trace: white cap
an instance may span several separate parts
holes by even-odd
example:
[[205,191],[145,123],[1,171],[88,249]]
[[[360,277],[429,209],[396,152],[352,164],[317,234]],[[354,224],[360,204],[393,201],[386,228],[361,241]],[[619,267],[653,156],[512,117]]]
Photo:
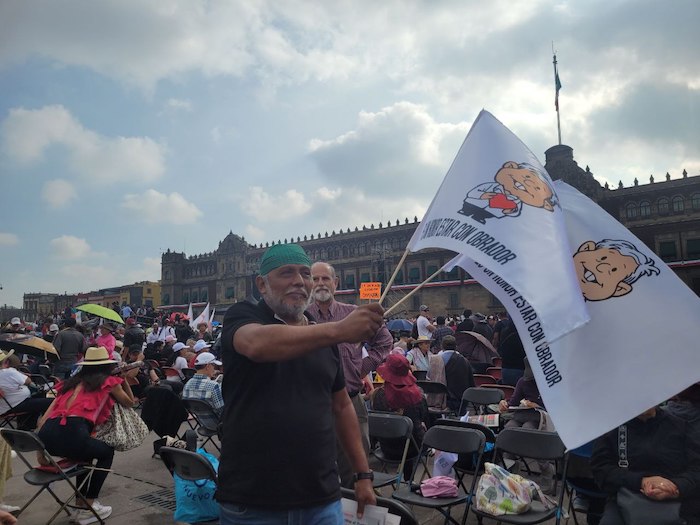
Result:
[[11,325],[20,325],[21,323],[21,321],[19,317],[13,317],[10,322]]
[[49,328],[50,333],[51,332],[55,332],[59,331],[59,328],[57,324],[51,324]]
[[193,348],[195,352],[199,352],[206,348],[210,348],[212,346],[205,341],[201,339],[196,342],[196,343]]
[[173,350],[173,352],[178,352],[183,349],[187,347],[186,346],[185,344],[181,342],[178,342],[174,344],[172,348]]
[[221,361],[216,360],[215,356],[208,352],[201,352],[197,357],[195,361],[195,366],[213,364],[218,366],[222,365]]

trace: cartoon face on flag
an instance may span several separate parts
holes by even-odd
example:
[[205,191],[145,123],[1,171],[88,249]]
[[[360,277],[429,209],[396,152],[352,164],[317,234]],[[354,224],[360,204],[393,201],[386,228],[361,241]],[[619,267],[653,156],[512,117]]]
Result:
[[469,191],[463,202],[462,209],[458,212],[463,215],[472,217],[475,221],[485,224],[487,219],[492,218],[515,217],[520,215],[523,205],[530,206],[552,212],[557,204],[555,193],[546,173],[527,163],[518,163],[508,160],[496,173],[494,182],[487,182],[479,185]]
[[408,245],[408,250],[415,251],[426,248],[443,248],[463,255],[486,267],[494,270],[519,291],[536,312],[553,340],[586,323],[589,319],[571,258],[573,251],[568,244],[559,200],[549,175],[531,151],[509,130],[488,112],[482,111],[477,118],[424,217]]
[[[700,300],[685,283],[642,242],[586,196],[560,181],[554,183],[566,221],[566,232],[570,246],[579,246],[571,255],[581,287],[579,292],[586,300],[591,319],[589,323],[554,341],[538,313],[519,290],[503,276],[498,268],[490,269],[466,257],[460,257],[450,262],[462,267],[499,299],[509,313],[522,341],[545,405],[562,439],[568,448],[577,448],[664,401],[700,379],[700,327],[695,318],[700,306]],[[674,322],[657,322],[654,314],[671,312],[674,316]]]

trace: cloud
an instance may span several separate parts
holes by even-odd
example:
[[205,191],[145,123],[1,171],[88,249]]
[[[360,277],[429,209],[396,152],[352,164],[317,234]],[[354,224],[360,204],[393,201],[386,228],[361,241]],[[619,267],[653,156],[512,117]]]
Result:
[[265,239],[265,231],[259,227],[249,224],[245,228],[245,234],[249,241],[255,242],[264,241]]
[[147,137],[106,137],[86,128],[62,105],[52,105],[36,110],[29,110],[22,108],[11,109],[0,130],[3,149],[9,158],[21,165],[32,165],[41,161],[46,150],[53,145],[62,146],[67,152],[68,166],[71,171],[87,180],[108,183],[141,182],[151,182],[160,178],[165,172],[165,148]]
[[192,104],[190,100],[181,99],[173,98],[169,98],[166,102],[167,108],[175,111],[178,110],[190,112],[192,111]]
[[54,179],[56,180],[47,181],[42,188],[41,197],[48,205],[51,209],[62,209],[68,207],[78,196],[74,186],[69,182],[62,179]]
[[75,292],[80,291],[84,292],[112,286],[116,283],[120,283],[122,278],[111,268],[97,264],[91,264],[75,263],[73,264],[68,264],[60,268],[63,289],[70,290]]
[[10,246],[17,245],[19,242],[18,235],[11,233],[0,233],[0,246]]
[[53,256],[62,259],[69,259],[74,260],[83,259],[91,254],[91,248],[87,241],[83,238],[68,235],[64,235],[53,239],[48,243],[53,251]]
[[141,267],[133,269],[126,273],[126,282],[155,281],[160,280],[161,274],[161,258],[147,257],[142,260]]
[[239,200],[242,210],[248,215],[262,222],[279,222],[283,221],[306,214],[311,209],[311,205],[300,191],[293,189],[288,190],[279,195],[275,196],[268,193],[260,186],[249,187],[249,194]]
[[424,106],[406,102],[399,102],[375,112],[360,112],[356,129],[329,140],[314,139],[309,142],[310,155],[324,175],[333,182],[360,187],[371,187],[379,193],[390,193],[394,195],[413,195],[436,190],[468,129],[467,123],[440,123],[435,120]]
[[141,194],[128,194],[124,196],[122,207],[135,213],[135,218],[140,221],[144,221],[148,223],[188,224],[195,223],[203,215],[196,205],[189,202],[179,193],[175,192],[168,194],[161,193],[153,189],[150,189]]

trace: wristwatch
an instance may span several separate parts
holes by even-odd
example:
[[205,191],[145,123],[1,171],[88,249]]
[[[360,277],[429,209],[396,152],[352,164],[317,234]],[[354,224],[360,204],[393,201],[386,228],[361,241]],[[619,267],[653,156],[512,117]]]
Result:
[[359,472],[354,474],[353,477],[353,483],[355,483],[361,480],[367,479],[373,481],[374,479],[374,472],[370,470],[371,471],[365,472]]

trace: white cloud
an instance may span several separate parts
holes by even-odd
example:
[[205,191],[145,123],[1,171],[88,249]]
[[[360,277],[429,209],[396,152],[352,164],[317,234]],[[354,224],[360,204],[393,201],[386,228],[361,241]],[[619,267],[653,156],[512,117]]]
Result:
[[290,189],[279,195],[275,196],[268,193],[261,187],[256,186],[249,188],[249,195],[241,198],[240,203],[241,207],[246,214],[262,222],[278,222],[283,221],[306,214],[311,209],[311,205],[306,199],[302,193],[294,189]]
[[126,281],[130,283],[144,281],[156,281],[160,280],[161,274],[161,261],[159,258],[151,257],[147,257],[142,260],[142,265],[126,273]]
[[192,103],[190,100],[174,98],[169,98],[166,102],[167,107],[172,110],[178,110],[190,112],[192,111]]
[[117,283],[122,284],[123,277],[121,276],[111,268],[98,264],[92,264],[76,263],[74,264],[68,264],[60,268],[60,273],[62,277],[61,285],[67,290],[88,292],[87,291],[113,286]]
[[52,239],[49,244],[53,252],[53,256],[62,259],[70,259],[74,260],[83,259],[92,253],[89,243],[83,238],[67,235],[62,235],[62,236]]
[[41,161],[46,150],[53,145],[61,146],[67,150],[69,169],[89,181],[97,181],[109,183],[140,182],[151,182],[161,177],[165,170],[165,148],[147,137],[106,137],[86,128],[62,105],[52,105],[36,110],[29,110],[22,108],[11,109],[8,117],[3,121],[0,133],[3,148],[9,158],[20,164],[31,165]]
[[0,233],[0,246],[8,246],[17,245],[19,242],[18,235],[11,233]]
[[245,234],[249,241],[256,242],[264,241],[266,232],[262,229],[254,225],[248,224],[245,228]]
[[122,207],[135,213],[135,219],[151,223],[188,224],[194,223],[202,216],[202,212],[193,204],[189,202],[179,193],[175,192],[168,194],[161,193],[153,189],[150,189],[141,194],[128,194],[124,196]]
[[48,205],[51,209],[62,209],[68,207],[78,196],[76,191],[73,185],[67,181],[62,179],[54,179],[56,180],[47,181],[42,188],[41,197]]
[[334,201],[340,197],[343,192],[342,188],[332,189],[326,187],[322,187],[313,192],[313,197],[323,201]]

